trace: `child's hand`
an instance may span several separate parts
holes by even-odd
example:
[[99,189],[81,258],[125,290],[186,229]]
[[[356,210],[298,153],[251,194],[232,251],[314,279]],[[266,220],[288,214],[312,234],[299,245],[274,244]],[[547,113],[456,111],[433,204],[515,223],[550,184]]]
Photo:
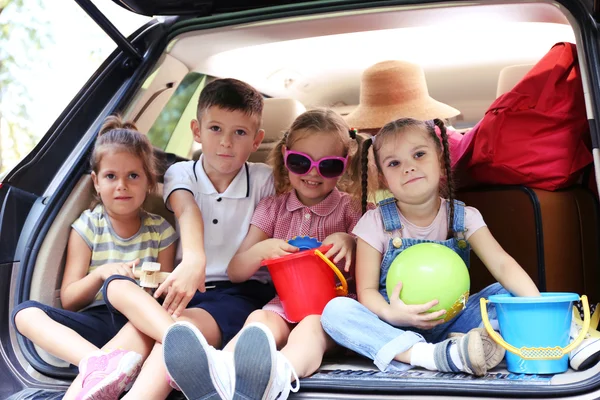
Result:
[[115,275],[120,275],[135,279],[133,272],[133,268],[139,264],[140,260],[136,258],[136,260],[130,262],[105,264],[96,268],[94,272],[100,276],[103,281],[106,281],[110,276]]
[[422,329],[430,329],[445,322],[443,319],[438,319],[446,313],[446,310],[441,310],[429,313],[427,311],[434,306],[438,304],[439,300],[433,300],[427,303],[419,305],[407,305],[399,298],[403,283],[399,282],[394,289],[390,301],[390,306],[385,319],[391,324],[395,326],[410,326]]
[[155,292],[153,297],[158,298],[166,293],[163,303],[163,307],[175,318],[179,317],[197,291],[205,292],[205,276],[206,260],[204,256],[184,257],[181,262]]
[[280,239],[268,239],[262,241],[256,245],[257,254],[260,254],[261,259],[264,260],[273,258],[282,257],[296,252],[299,250],[297,247],[290,245],[287,241]]
[[329,235],[323,242],[323,245],[329,244],[333,244],[330,250],[325,254],[325,257],[330,258],[335,255],[332,263],[337,263],[343,258],[345,258],[345,264],[344,271],[349,272],[353,257],[353,255],[356,245],[354,237],[346,233],[340,232]]

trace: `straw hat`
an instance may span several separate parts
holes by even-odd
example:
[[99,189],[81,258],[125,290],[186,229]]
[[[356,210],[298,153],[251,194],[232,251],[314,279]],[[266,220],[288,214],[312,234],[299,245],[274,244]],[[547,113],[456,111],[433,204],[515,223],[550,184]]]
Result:
[[387,123],[402,117],[410,117],[423,120],[428,120],[436,118],[449,118],[458,115],[460,111],[430,97],[428,91],[423,69],[418,65],[402,61],[383,61],[368,68],[362,73],[360,92],[360,103],[356,109],[345,117],[348,124],[352,127],[359,129],[366,129],[381,128]]

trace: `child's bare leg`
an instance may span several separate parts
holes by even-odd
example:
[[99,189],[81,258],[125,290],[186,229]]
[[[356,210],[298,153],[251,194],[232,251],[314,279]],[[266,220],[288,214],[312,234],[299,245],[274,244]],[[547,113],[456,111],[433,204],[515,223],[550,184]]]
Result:
[[[123,349],[136,352],[144,359],[149,355],[155,342],[153,339],[147,336],[135,328],[131,323],[128,323],[117,333],[118,334],[101,348],[108,351],[116,349]],[[82,387],[82,378],[79,374],[74,380],[63,398],[66,400],[71,399],[75,397]]]
[[[274,336],[277,347],[280,348],[286,344],[291,331],[290,324],[275,312],[262,310],[256,310],[250,314],[245,323],[244,327],[251,323],[259,322],[267,326]],[[238,339],[239,339],[240,333],[238,333],[225,347],[223,350],[233,352]]]
[[319,315],[310,315],[303,319],[291,332],[285,346],[281,351],[290,362],[300,378],[307,377],[316,371],[320,366],[324,355],[326,351],[334,348],[335,343],[324,331],[321,324]]
[[162,344],[156,342],[150,354],[146,360],[139,375],[130,391],[122,398],[134,400],[140,399],[155,400],[164,400],[168,396],[172,389],[167,380],[166,369],[163,361]]
[[46,351],[61,359],[66,361],[74,365],[78,365],[82,358],[99,349],[97,347],[85,339],[73,330],[53,320],[41,309],[34,307],[29,307],[18,312],[15,317],[15,324],[19,332]]
[[82,379],[83,379],[79,374],[73,381],[64,395],[62,400],[68,400],[75,399],[77,395],[81,390],[82,386]]
[[[162,346],[160,343],[156,343],[142,369],[132,388],[123,399],[151,399],[164,400],[172,390],[167,380],[167,373],[163,359]],[[210,345],[218,347],[222,341],[220,329],[212,316],[204,310],[199,308],[186,309],[178,320],[184,320],[192,323],[200,330]]]
[[161,342],[162,338],[168,327],[172,325],[174,321],[168,313],[153,297],[131,281],[126,279],[115,279],[108,284],[106,289],[108,298],[112,306],[121,312],[138,329],[155,340]]
[[200,331],[210,345],[218,349],[221,345],[222,339],[221,331],[215,319],[206,310],[199,308],[189,308],[191,309],[186,309],[178,319],[178,321],[187,321],[195,325]]
[[123,349],[126,350],[133,351],[141,355],[145,359],[150,353],[153,347],[155,340],[141,332],[129,321],[111,340],[102,347],[103,350]]

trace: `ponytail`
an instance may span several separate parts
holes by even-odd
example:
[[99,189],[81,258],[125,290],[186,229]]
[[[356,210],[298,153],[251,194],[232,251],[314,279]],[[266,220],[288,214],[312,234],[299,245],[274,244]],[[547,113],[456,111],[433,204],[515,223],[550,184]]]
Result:
[[284,146],[287,146],[287,140],[289,135],[289,131],[286,131],[283,136],[277,144],[271,151],[268,158],[268,163],[272,166],[276,193],[278,195],[289,191],[291,186],[289,179],[288,171],[286,170],[283,152]]

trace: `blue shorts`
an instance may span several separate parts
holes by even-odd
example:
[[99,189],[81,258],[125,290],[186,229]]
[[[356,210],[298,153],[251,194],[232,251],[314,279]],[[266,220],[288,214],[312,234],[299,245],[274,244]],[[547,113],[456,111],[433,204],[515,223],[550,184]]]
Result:
[[52,307],[35,301],[30,300],[22,303],[15,307],[12,313],[12,320],[14,325],[15,315],[20,311],[26,308],[35,307],[40,309],[46,313],[52,320],[73,330],[91,343],[100,348],[113,338],[117,333],[128,321],[122,314],[113,312],[105,305],[99,305],[83,311],[77,312]]
[[221,331],[222,339],[222,346],[224,346],[240,331],[249,315],[254,311],[261,308],[275,296],[275,289],[271,283],[264,283],[254,280],[250,280],[242,283],[233,283],[229,281],[207,282],[206,284],[207,288],[206,292],[202,293],[198,291],[190,301],[187,308],[200,308],[208,312],[215,320]]
[[12,320],[15,327],[14,320],[16,314],[20,311],[26,308],[35,307],[41,309],[54,321],[73,330],[91,343],[100,348],[113,338],[128,321],[126,317],[119,312],[107,302],[106,288],[108,283],[114,279],[127,279],[136,282],[132,279],[118,275],[112,275],[104,283],[101,290],[106,304],[96,306],[79,312],[75,312],[49,306],[32,300],[26,301],[16,306],[12,312]]

